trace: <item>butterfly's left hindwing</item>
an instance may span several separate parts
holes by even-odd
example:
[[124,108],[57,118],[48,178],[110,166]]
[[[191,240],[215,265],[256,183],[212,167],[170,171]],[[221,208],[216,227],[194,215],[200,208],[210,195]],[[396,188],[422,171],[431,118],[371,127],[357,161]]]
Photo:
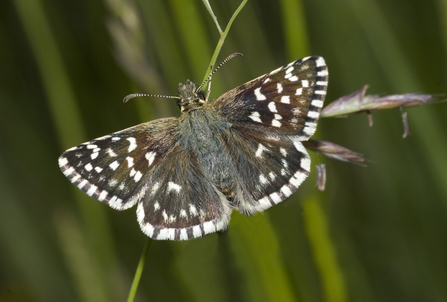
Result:
[[298,188],[308,175],[310,171],[310,157],[301,142],[297,141],[294,137],[278,134],[274,135],[270,133],[266,133],[258,129],[239,127],[234,127],[231,132],[228,149],[233,161],[238,163],[235,167],[234,180],[240,184],[238,193],[234,201],[235,206],[241,212],[248,215],[253,214],[259,211],[263,211],[281,202],[290,196]]

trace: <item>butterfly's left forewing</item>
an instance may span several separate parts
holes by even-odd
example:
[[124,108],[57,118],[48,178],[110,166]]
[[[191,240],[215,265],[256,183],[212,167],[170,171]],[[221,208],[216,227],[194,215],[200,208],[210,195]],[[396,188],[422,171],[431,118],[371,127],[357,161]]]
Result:
[[250,125],[274,132],[296,136],[301,141],[305,141],[314,134],[327,89],[328,77],[327,67],[322,57],[308,57],[293,62],[280,68],[229,91],[218,98],[213,105],[229,121],[236,124]]

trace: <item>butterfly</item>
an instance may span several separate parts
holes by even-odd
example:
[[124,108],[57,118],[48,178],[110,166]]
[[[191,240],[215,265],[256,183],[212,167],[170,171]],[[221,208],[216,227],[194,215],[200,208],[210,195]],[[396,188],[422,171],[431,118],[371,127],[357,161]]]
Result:
[[64,175],[83,192],[117,210],[125,210],[137,204],[137,219],[143,232],[152,239],[165,240],[187,240],[227,229],[233,208],[248,216],[267,209],[285,200],[294,193],[310,173],[310,157],[301,142],[307,140],[314,134],[327,90],[328,74],[326,63],[322,57],[314,56],[297,60],[224,93],[210,104],[204,94],[189,80],[184,84],[179,84],[178,104],[181,110],[181,116],[158,119],[128,128],[90,141],[69,149],[59,157],[59,166]]

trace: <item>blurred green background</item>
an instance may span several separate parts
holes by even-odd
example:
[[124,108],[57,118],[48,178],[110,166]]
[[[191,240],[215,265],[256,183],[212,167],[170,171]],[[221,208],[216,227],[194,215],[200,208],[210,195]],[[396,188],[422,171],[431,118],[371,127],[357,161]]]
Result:
[[[155,118],[180,114],[173,100],[141,97],[123,105],[122,98],[132,92],[176,95],[178,83],[190,79],[196,83],[201,82],[219,36],[212,20],[202,2],[197,0],[109,0],[97,1],[5,0],[0,5],[0,301],[125,301],[146,238],[140,230],[135,218],[135,208],[122,212],[115,211],[83,194],[61,174],[56,159],[66,149],[91,139]],[[375,126],[370,129],[365,114],[343,119],[321,119],[316,137],[337,143],[363,154],[372,161],[366,168],[313,156],[313,171],[302,187],[287,201],[263,213],[249,218],[233,213],[229,231],[186,242],[152,242],[136,301],[447,301],[447,103],[407,109],[412,136],[402,140],[403,128],[399,109],[374,113]],[[369,94],[395,94],[413,92],[442,95],[446,93],[447,2],[443,0],[340,0],[336,1],[250,0],[235,21],[218,60],[236,51],[245,55],[228,63],[213,77],[212,99],[228,90],[296,59],[309,55],[321,55],[327,60],[330,77],[327,103],[370,84]],[[215,1],[210,3],[223,28],[239,4],[239,0]],[[314,187],[316,175],[314,164],[327,163],[328,179],[326,191],[322,193]]]

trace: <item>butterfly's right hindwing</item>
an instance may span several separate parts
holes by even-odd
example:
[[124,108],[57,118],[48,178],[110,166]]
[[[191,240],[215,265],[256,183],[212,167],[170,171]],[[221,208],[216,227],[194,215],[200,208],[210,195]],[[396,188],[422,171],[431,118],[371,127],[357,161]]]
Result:
[[147,180],[148,185],[146,194],[138,206],[137,213],[138,220],[144,233],[150,237],[156,239],[186,240],[203,236],[207,234],[226,229],[230,218],[231,209],[229,203],[205,175],[202,164],[196,154],[190,150],[184,150],[182,145],[177,145],[164,161],[159,164]]

